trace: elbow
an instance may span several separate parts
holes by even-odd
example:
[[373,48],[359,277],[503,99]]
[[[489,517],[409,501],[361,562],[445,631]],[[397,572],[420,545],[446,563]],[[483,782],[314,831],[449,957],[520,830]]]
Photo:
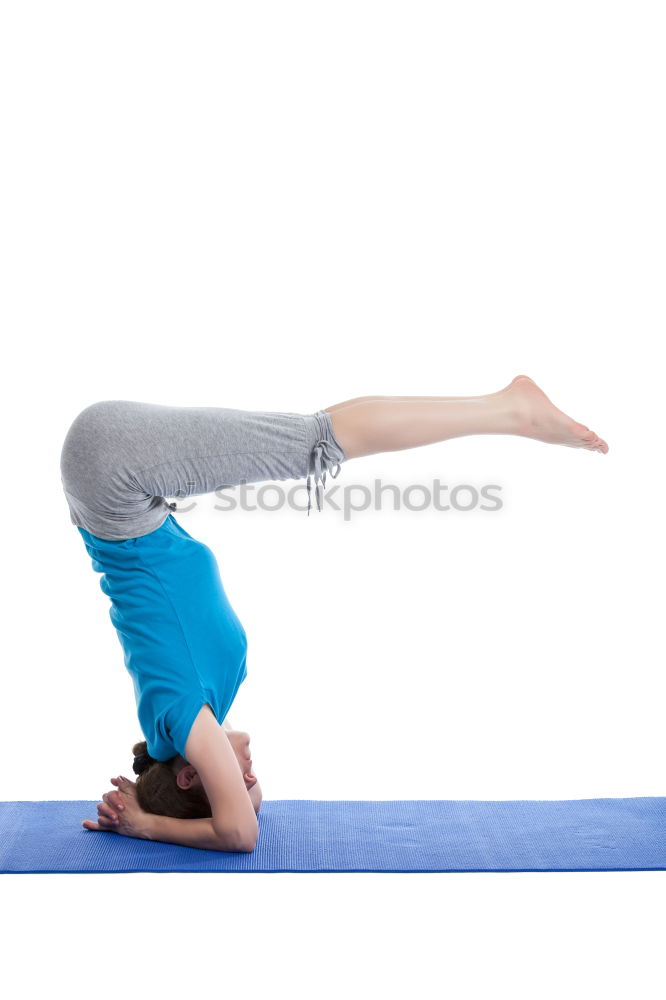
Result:
[[255,849],[258,838],[258,825],[256,822],[253,828],[247,829],[234,829],[216,830],[217,841],[219,850],[237,853],[250,853]]
[[253,852],[256,846],[258,838],[258,825],[256,822],[250,831],[245,831],[243,835],[239,838],[239,851],[245,853],[249,853]]
[[244,853],[252,853],[255,849],[258,838],[253,838],[241,842],[241,846],[238,848],[239,852]]

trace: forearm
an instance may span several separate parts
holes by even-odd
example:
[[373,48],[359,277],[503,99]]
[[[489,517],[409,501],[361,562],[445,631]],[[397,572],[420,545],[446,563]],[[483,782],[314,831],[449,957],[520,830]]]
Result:
[[183,819],[163,815],[147,814],[147,820],[146,839],[189,847],[218,851],[235,852],[246,852],[241,837],[230,833],[223,836],[216,834],[211,816],[193,819]]

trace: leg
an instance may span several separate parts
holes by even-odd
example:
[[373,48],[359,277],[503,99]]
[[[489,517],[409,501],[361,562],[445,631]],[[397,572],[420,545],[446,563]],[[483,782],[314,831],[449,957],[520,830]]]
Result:
[[167,503],[166,497],[184,498],[201,495],[245,483],[307,478],[309,500],[311,474],[316,485],[324,480],[324,473],[345,458],[332,436],[329,414],[322,410],[312,414],[269,411],[251,411],[211,406],[185,407],[126,400],[104,400],[90,405],[76,417],[67,433],[61,454],[61,480],[70,508],[72,522],[104,540],[129,540],[157,530],[176,505]]
[[[485,398],[483,397],[469,397],[449,396],[445,397],[437,396],[376,396],[370,396],[356,397],[342,402],[326,408],[329,413],[337,412],[337,411],[362,402],[382,400],[406,400],[410,401],[417,400],[424,400],[437,401],[445,399],[449,400],[454,399]],[[488,395],[495,396],[507,390],[505,389]],[[517,376],[520,378],[525,376]]]
[[459,397],[360,397],[326,408],[330,414],[335,436],[348,459],[381,452],[407,449],[471,434],[509,434],[528,437],[545,442],[583,448],[604,453],[608,451],[607,444],[584,425],[576,422],[555,407],[539,387],[528,376],[517,376],[507,387],[497,392],[481,396]]

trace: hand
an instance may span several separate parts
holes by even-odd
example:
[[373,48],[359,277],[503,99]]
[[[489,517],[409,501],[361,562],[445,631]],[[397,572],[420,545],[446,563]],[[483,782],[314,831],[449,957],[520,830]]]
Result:
[[97,804],[98,822],[86,820],[81,824],[88,830],[114,832],[126,836],[147,839],[148,816],[150,815],[140,808],[136,795],[136,783],[120,776],[109,780],[118,787],[105,793],[102,802]]

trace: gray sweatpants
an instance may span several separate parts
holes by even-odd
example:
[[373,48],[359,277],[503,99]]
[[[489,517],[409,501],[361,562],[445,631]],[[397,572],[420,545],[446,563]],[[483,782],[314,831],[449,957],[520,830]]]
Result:
[[318,508],[321,509],[319,489],[324,487],[327,471],[336,477],[346,456],[334,435],[329,413],[323,409],[311,414],[243,410],[219,407],[182,407],[123,400],[106,400],[93,403],[78,414],[66,434],[60,459],[61,479],[73,523],[106,540],[124,540],[145,535],[159,528],[176,505],[167,503],[166,497],[182,498],[209,493],[221,488],[254,482],[306,478],[309,499],[313,474]]

